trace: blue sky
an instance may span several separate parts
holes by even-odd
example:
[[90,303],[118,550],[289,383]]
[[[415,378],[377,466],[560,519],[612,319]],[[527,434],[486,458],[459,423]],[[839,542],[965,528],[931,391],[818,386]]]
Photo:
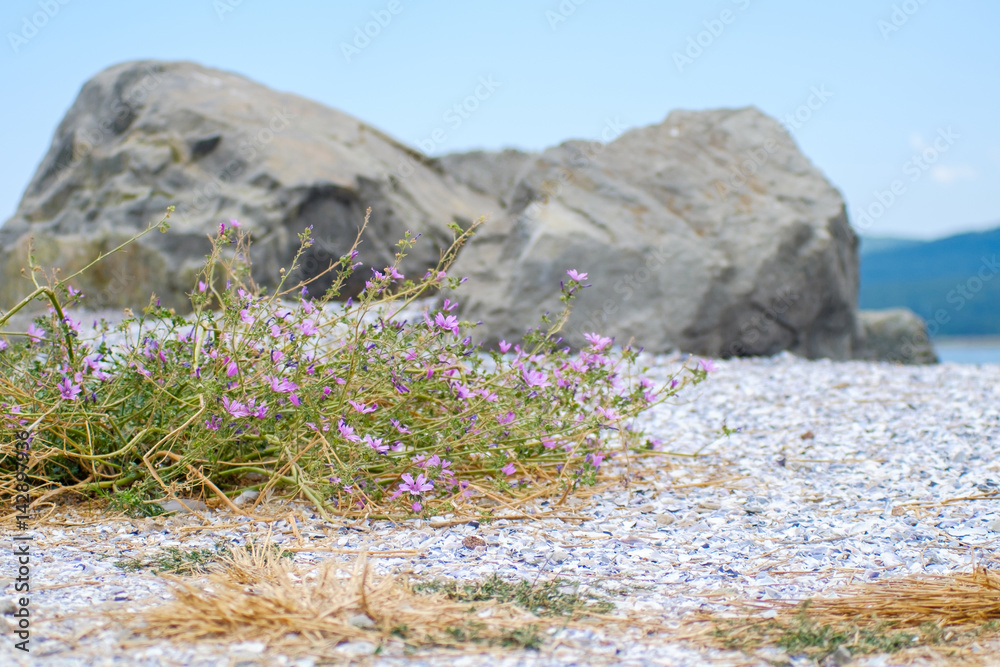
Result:
[[[571,138],[597,138],[610,120],[636,127],[661,121],[672,108],[697,109],[754,105],[779,118],[799,112],[792,134],[804,152],[845,195],[852,220],[868,234],[927,238],[1000,225],[1000,39],[1000,3],[987,0],[842,0],[836,3],[783,0],[642,1],[568,0],[449,2],[383,0],[347,2],[236,0],[5,0],[0,7],[0,86],[6,102],[0,108],[3,154],[0,164],[0,221],[10,216],[48,146],[54,129],[87,78],[111,64],[139,58],[183,59],[238,72],[277,89],[294,92],[348,112],[409,144],[430,146],[434,154],[473,148],[540,148]],[[491,77],[501,85],[457,127],[443,119],[448,110],[474,92],[481,77]],[[344,54],[359,30],[380,16],[384,24],[364,47]],[[883,210],[876,203],[896,182],[901,186]],[[442,142],[429,139],[437,128],[447,129]]]

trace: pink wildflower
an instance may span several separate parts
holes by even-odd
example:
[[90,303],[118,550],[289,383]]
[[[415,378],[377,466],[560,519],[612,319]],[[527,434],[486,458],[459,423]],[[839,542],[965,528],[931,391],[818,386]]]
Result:
[[596,333],[592,333],[588,334],[584,334],[584,338],[591,343],[592,350],[599,352],[612,344],[613,339],[601,336]]
[[79,385],[74,383],[72,379],[68,377],[64,377],[63,382],[58,384],[60,391],[61,398],[65,400],[76,400],[77,395],[81,394],[82,387]]
[[425,475],[421,473],[417,477],[415,481],[410,473],[403,473],[400,478],[404,480],[399,486],[400,491],[408,492],[412,495],[422,495],[424,491],[433,489],[433,483],[426,479]]
[[699,359],[698,364],[701,368],[703,370],[708,373],[718,370],[718,366],[710,359]]
[[354,428],[348,425],[342,418],[338,423],[338,428],[342,437],[346,440],[353,442],[360,442],[361,438],[354,434]]
[[505,473],[505,475],[510,476],[516,472],[516,468],[513,462],[509,462],[509,463],[502,467],[501,471]]
[[441,330],[450,330],[455,335],[459,335],[459,326],[457,317],[453,316],[446,316],[442,313],[438,313],[435,317],[435,322]]
[[42,329],[36,326],[35,323],[31,323],[27,329],[27,333],[30,338],[40,340],[46,338],[46,332]]
[[377,404],[373,404],[372,406],[367,406],[363,403],[350,400],[347,402],[358,412],[364,414],[372,413],[378,408]]
[[232,416],[237,418],[250,416],[250,410],[243,404],[234,400],[232,402],[229,398],[224,396],[222,399],[223,404],[227,412]]
[[383,440],[380,438],[376,438],[369,435],[364,436],[364,442],[370,446],[374,450],[382,454],[386,453],[389,449],[388,445],[383,444]]
[[582,273],[572,269],[568,270],[567,269],[567,273],[572,280],[577,281],[582,281],[587,279],[588,273],[584,272]]
[[298,385],[286,378],[282,378],[271,376],[266,376],[265,378],[269,383],[272,390],[279,393],[290,393],[298,389]]
[[523,378],[528,386],[533,387],[543,388],[551,386],[551,382],[548,382],[546,374],[541,371],[535,371],[524,369],[522,373]]

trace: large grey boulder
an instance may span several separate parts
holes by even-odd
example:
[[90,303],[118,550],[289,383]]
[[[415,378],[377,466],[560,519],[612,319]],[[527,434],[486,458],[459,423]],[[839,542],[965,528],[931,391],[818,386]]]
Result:
[[900,362],[906,364],[931,364],[939,362],[928,334],[926,322],[918,315],[905,307],[881,310],[859,310],[859,319],[863,333],[855,356],[860,359]]
[[843,197],[797,148],[783,126],[753,107],[745,109],[673,112],[660,124],[628,131],[609,143],[570,141],[536,155],[476,153],[443,158],[438,163],[477,190],[500,199],[505,208],[461,253],[453,272],[470,278],[459,297],[465,319],[484,321],[478,335],[485,342],[519,339],[544,311],[559,312],[559,284],[569,268],[588,273],[591,287],[583,290],[563,334],[570,345],[585,345],[584,334],[593,331],[658,352],[673,349],[714,356],[771,354],[786,349],[806,357],[850,358],[857,341],[858,240],[847,221]]
[[254,235],[253,257],[257,279],[274,280],[280,267],[287,267],[298,244],[297,234],[311,224],[317,244],[305,255],[300,278],[315,275],[350,247],[369,205],[374,209],[360,255],[367,265],[384,266],[392,260],[396,242],[408,229],[423,236],[404,264],[404,271],[419,274],[438,261],[440,250],[450,242],[449,222],[463,225],[499,207],[497,203],[448,177],[428,159],[351,116],[292,94],[277,92],[238,75],[185,62],[142,62],[123,63],[101,72],[85,84],[57,130],[50,149],[28,187],[15,215],[0,228],[0,306],[8,307],[31,286],[17,274],[26,263],[27,238],[34,235],[37,258],[42,265],[62,267],[64,275],[160,218],[169,204],[177,207],[169,234],[151,234],[127,254],[110,259],[76,286],[86,290],[90,307],[144,305],[154,290],[166,305],[184,308],[197,271],[210,247],[206,237],[231,218],[238,218]]

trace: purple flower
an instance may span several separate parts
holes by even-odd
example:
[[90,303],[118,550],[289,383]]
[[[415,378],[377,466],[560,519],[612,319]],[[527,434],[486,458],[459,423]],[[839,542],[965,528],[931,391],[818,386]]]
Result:
[[415,480],[410,473],[405,473],[400,476],[405,481],[399,485],[400,492],[408,492],[412,495],[421,495],[425,491],[433,489],[433,483],[427,480],[424,474],[419,474]]
[[373,404],[372,406],[366,406],[364,403],[351,400],[348,400],[349,404],[359,413],[366,414],[374,412],[378,408],[377,404]]
[[270,384],[272,390],[279,393],[290,393],[295,391],[299,386],[287,378],[282,378],[271,376],[266,376],[265,378]]
[[40,340],[46,338],[46,332],[42,329],[36,326],[35,323],[31,323],[27,329],[27,333],[30,338]]
[[265,419],[268,411],[268,407],[266,402],[262,402],[259,406],[255,405],[256,399],[251,398],[247,404],[247,410],[249,411],[250,415],[259,419]]
[[452,302],[446,298],[441,309],[445,312],[449,312],[458,306],[458,302]]
[[237,401],[232,401],[227,397],[223,396],[222,400],[223,404],[228,413],[235,418],[246,417],[250,416],[250,412],[247,406]]
[[383,454],[387,452],[390,446],[383,444],[382,438],[375,438],[367,434],[364,438],[364,442],[370,446],[373,450]]
[[0,352],[8,347],[8,343],[4,340],[0,338]]
[[332,392],[332,389],[328,386],[324,386],[322,392],[323,390],[323,394],[324,398],[329,397]]
[[455,335],[459,334],[458,318],[454,316],[446,316],[442,313],[437,313],[434,321],[440,329],[450,331]]
[[205,421],[205,427],[210,430],[217,431],[222,422],[221,417],[217,416],[212,416],[210,419]]
[[505,340],[501,340],[498,345],[502,353],[507,353],[511,347],[511,344],[507,343]]
[[601,336],[596,333],[591,333],[589,334],[584,334],[584,338],[591,343],[592,350],[599,352],[609,346],[613,341],[613,339]]
[[318,330],[315,323],[313,319],[310,318],[305,320],[300,324],[296,326],[301,332],[303,336],[307,336],[314,335]]
[[502,467],[501,471],[505,473],[505,475],[510,476],[516,472],[516,468],[513,462],[509,462],[509,463]]
[[[62,382],[57,385],[59,388],[61,397],[65,400],[76,400],[77,395],[81,394],[82,387],[79,385],[74,383],[72,379],[68,377],[64,377]],[[76,377],[80,377],[78,373]]]
[[255,322],[255,318],[253,317],[248,309],[242,309],[240,312],[240,317],[242,322],[248,326],[252,326]]
[[597,452],[592,454],[588,454],[585,460],[589,461],[595,468],[599,468],[603,461],[606,456],[606,454],[599,452]]
[[299,398],[296,393],[292,393],[289,395],[289,399],[292,404],[296,406],[300,406],[301,402]]
[[414,512],[420,512],[422,509],[422,504],[419,502],[413,502],[411,506]]
[[396,267],[394,266],[388,268],[389,275],[396,280],[401,280],[405,278],[404,274],[399,273]]
[[392,423],[399,433],[406,434],[410,434],[411,432],[406,426],[402,426],[398,420],[390,418],[390,422]]
[[354,428],[348,425],[342,418],[338,423],[338,428],[342,437],[347,440],[353,442],[360,442],[361,438],[354,434]]
[[597,412],[603,416],[606,419],[610,421],[615,421],[621,419],[620,415],[612,408],[606,408],[602,406],[597,408]]
[[201,294],[202,293],[206,292],[207,288],[207,284],[203,281],[199,281],[198,284],[198,290]]
[[81,292],[73,287],[72,285],[67,285],[67,290],[71,297],[73,297],[81,294]]
[[516,416],[514,412],[509,412],[504,416],[498,416],[497,420],[500,425],[504,425],[513,422]]
[[467,399],[473,395],[473,393],[469,388],[462,384],[457,382],[452,382],[452,387],[456,394],[457,398],[463,400]]
[[221,235],[225,233],[225,223],[220,221],[219,226],[219,234]]
[[718,370],[718,366],[710,359],[699,359],[698,364],[701,368],[703,370],[708,373]]
[[234,219],[230,219],[230,224],[235,228],[240,228],[241,224],[237,219],[233,218]]
[[79,321],[75,321],[69,317],[64,318],[64,323],[74,332],[79,333],[79,329],[80,323]]
[[238,374],[239,369],[236,361],[230,361],[227,367],[227,377],[232,377]]
[[572,269],[566,271],[567,273],[573,281],[582,281],[587,279],[588,275],[586,272],[582,273]]
[[535,370],[535,371],[524,369],[522,373],[523,378],[527,385],[531,387],[545,388],[552,385],[548,382],[546,374],[544,372]]

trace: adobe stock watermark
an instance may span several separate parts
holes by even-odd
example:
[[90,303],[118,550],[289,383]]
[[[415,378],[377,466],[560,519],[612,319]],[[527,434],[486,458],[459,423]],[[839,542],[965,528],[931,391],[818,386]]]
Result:
[[[453,105],[443,114],[442,119],[449,129],[453,131],[458,129],[479,109],[481,104],[489,99],[503,83],[494,79],[493,75],[479,76],[478,83],[472,93]],[[416,145],[425,155],[429,155],[439,146],[445,143],[448,138],[448,130],[443,127],[437,127],[425,138],[417,141]],[[406,178],[413,174],[419,163],[413,156],[407,154],[399,162],[396,169],[396,175],[401,178]]]
[[927,3],[927,0],[905,0],[901,3],[892,5],[892,11],[888,20],[883,19],[879,19],[876,24],[884,40],[888,40],[890,34],[898,31],[920,10],[923,5]]
[[55,163],[49,167],[44,176],[43,181],[52,178],[88,154],[108,137],[117,135],[126,121],[133,117],[148,95],[161,85],[164,73],[155,71],[151,66],[146,66],[147,74],[129,90],[128,94],[113,102],[110,111],[111,115],[103,117],[94,128],[81,128],[75,133],[73,146],[70,151],[57,154]]
[[237,147],[238,156],[229,161],[218,175],[211,176],[208,182],[195,188],[192,203],[188,205],[183,203],[177,205],[176,214],[184,220],[192,211],[200,213],[206,210],[212,202],[221,195],[226,183],[230,182],[244,172],[250,162],[274,140],[278,135],[291,126],[291,121],[298,115],[284,108],[273,112],[266,126],[259,128],[256,133],[242,139]]
[[399,15],[404,9],[400,0],[390,0],[384,9],[369,12],[373,20],[365,22],[363,26],[355,26],[353,38],[350,43],[342,41],[339,45],[341,52],[348,63],[370,45],[374,39],[380,35],[383,29],[387,28],[395,16]]
[[239,6],[243,4],[244,0],[213,0],[213,7],[220,21],[224,21],[226,14],[234,12]]
[[552,31],[556,31],[559,25],[566,22],[576,11],[578,7],[582,6],[588,0],[562,0],[554,10],[551,9],[546,11],[545,16],[549,24]]
[[39,0],[38,4],[39,10],[29,15],[23,15],[19,32],[8,31],[7,38],[15,55],[46,26],[60,11],[62,7],[68,5],[71,0]]
[[[945,129],[939,129],[933,143],[911,156],[902,166],[903,175],[908,176],[911,183],[918,181],[942,155],[946,153],[960,136],[949,126]],[[852,217],[855,227],[863,231],[868,229],[884,216],[887,211],[907,192],[907,183],[902,179],[895,179],[889,185],[887,189],[874,191],[874,200],[864,207]]]
[[[716,181],[716,194],[721,199],[732,193],[741,191],[746,185],[750,178],[766,164],[779,146],[777,139],[769,136],[762,144],[745,151],[738,165],[730,168],[727,181]],[[834,94],[823,85],[811,87],[806,101],[793,112],[784,116],[781,123],[790,134],[792,129],[800,129]]]
[[[688,37],[687,44],[683,51],[674,51],[673,60],[678,72],[682,74],[685,68],[691,65],[704,54],[705,50],[711,47],[724,32],[727,26],[735,22],[738,14],[728,8],[722,10],[716,18],[703,21],[703,25],[705,29],[692,36]],[[744,11],[751,5],[751,0],[731,0],[732,4],[736,5],[740,11]]]
[[27,475],[30,459],[32,433],[25,430],[17,430],[15,436],[16,478],[14,504],[16,525],[18,533],[13,535],[13,552],[16,566],[14,591],[20,596],[15,599],[15,609],[12,615],[15,620],[16,628],[15,633],[21,641],[14,644],[16,649],[29,653],[30,631],[31,541],[33,537],[29,534],[30,483]]
[[[588,146],[586,150],[573,158],[573,166],[578,168],[587,167],[605,150],[608,144],[623,134],[627,127],[618,117],[611,120],[606,121],[601,133],[601,143]],[[557,196],[562,190],[564,186],[572,180],[572,174],[568,169],[564,168],[559,170],[555,181],[546,181],[542,188],[543,198],[532,201],[530,205],[521,213],[529,219],[537,219],[550,197]]]
[[953,289],[948,291],[945,297],[946,302],[951,305],[951,309],[939,308],[935,310],[932,316],[926,319],[926,335],[922,334],[906,338],[900,346],[900,352],[905,359],[914,359],[920,350],[929,344],[929,338],[937,335],[941,325],[946,324],[951,321],[951,313],[962,310],[984,288],[986,283],[994,279],[1000,272],[1000,258],[994,253],[991,257],[981,256],[979,269],[964,281],[957,283]]

